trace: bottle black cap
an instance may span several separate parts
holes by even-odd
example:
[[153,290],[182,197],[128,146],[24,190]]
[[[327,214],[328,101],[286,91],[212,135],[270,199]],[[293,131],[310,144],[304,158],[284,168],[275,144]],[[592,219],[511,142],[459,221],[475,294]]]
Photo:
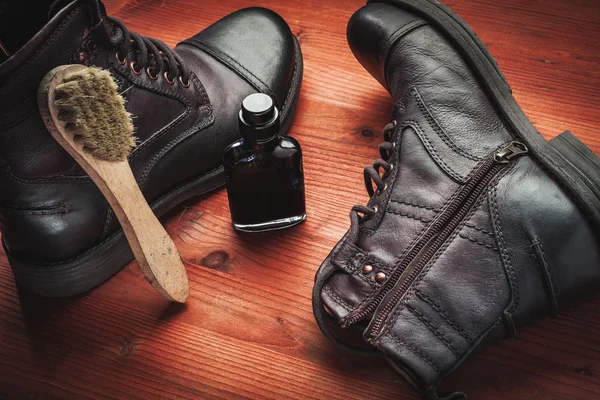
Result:
[[241,110],[239,114],[239,122],[240,134],[246,139],[257,141],[265,141],[277,135],[280,129],[280,122],[279,113],[271,97],[262,93],[256,93],[246,97],[242,102]]

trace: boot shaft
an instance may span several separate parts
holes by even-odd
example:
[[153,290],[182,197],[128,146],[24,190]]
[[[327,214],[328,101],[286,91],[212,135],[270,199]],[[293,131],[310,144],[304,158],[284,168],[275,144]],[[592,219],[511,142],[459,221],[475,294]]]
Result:
[[[220,155],[214,154],[199,163],[186,155],[159,171],[156,167],[166,150],[213,123],[212,107],[203,86],[193,73],[187,82],[180,82],[179,77],[169,81],[163,76],[154,78],[144,67],[135,66],[140,53],[121,54],[125,31],[108,17],[102,4],[96,0],[79,0],[72,2],[58,2],[49,10],[50,18],[35,34],[16,49],[11,58],[0,65],[0,158],[0,226],[5,244],[14,253],[37,259],[65,260],[116,232],[119,226],[115,218],[111,217],[107,203],[86,174],[52,137],[46,129],[38,111],[36,98],[39,83],[48,71],[57,66],[67,64],[81,64],[98,66],[108,70],[113,74],[126,101],[127,110],[134,116],[135,134],[139,144],[130,156],[131,167],[149,202],[153,201],[162,193],[207,167],[212,169],[220,163]],[[167,179],[153,179],[156,173],[171,177]],[[13,18],[21,18],[18,12]],[[235,139],[233,132],[229,140]]]
[[[600,254],[594,210],[600,204],[593,192],[599,183],[600,159],[566,132],[556,141],[547,144],[532,127],[510,94],[510,88],[489,55],[470,30],[465,30],[466,42],[481,53],[477,64],[465,55],[467,51],[431,21],[410,12],[416,3],[434,10],[429,15],[448,15],[444,6],[435,1],[389,0],[396,5],[371,3],[353,15],[348,27],[349,44],[357,58],[374,77],[388,89],[394,100],[392,131],[384,131],[385,142],[380,147],[381,159],[365,170],[365,181],[371,197],[367,205],[353,209],[351,229],[326,259],[317,274],[314,296],[315,314],[325,334],[355,349],[356,345],[331,329],[330,321],[347,328],[363,331],[363,338],[388,356],[393,365],[431,398],[438,398],[434,391],[440,381],[483,344],[513,336],[518,329],[536,319],[557,315],[559,310],[580,299],[600,283]],[[588,192],[577,192],[574,179],[557,179],[566,159],[576,167],[572,177],[585,182]],[[494,92],[506,93],[510,104],[494,99]],[[489,79],[472,66],[482,64]],[[592,207],[584,207],[580,199],[588,199]],[[511,112],[518,124],[506,117]],[[449,19],[448,24],[456,23],[456,17]]]

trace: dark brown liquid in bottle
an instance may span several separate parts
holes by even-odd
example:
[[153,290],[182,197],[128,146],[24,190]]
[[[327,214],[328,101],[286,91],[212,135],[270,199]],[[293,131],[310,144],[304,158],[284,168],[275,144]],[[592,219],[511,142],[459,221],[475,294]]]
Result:
[[290,137],[283,137],[279,135],[280,122],[278,112],[269,96],[262,94],[249,95],[243,102],[240,117],[240,132],[244,138],[233,143],[225,150],[224,160],[231,217],[235,229],[245,231],[261,231],[282,228],[300,223],[306,219],[304,181],[301,148],[296,140]]
[[305,200],[301,150],[294,139],[275,137],[272,142],[255,146],[245,147],[244,142],[232,147],[226,156],[225,162],[227,173],[228,194],[232,219],[235,225],[256,225],[279,221],[283,228],[286,224],[286,219],[293,219],[292,223],[305,216]]

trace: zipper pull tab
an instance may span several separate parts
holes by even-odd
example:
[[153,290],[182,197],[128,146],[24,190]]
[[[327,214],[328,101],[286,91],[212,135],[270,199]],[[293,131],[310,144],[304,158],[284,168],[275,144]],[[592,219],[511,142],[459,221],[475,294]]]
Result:
[[517,141],[513,141],[505,147],[501,149],[496,153],[494,157],[495,161],[501,164],[506,164],[510,162],[514,158],[524,154],[527,154],[529,150],[526,145],[522,143]]

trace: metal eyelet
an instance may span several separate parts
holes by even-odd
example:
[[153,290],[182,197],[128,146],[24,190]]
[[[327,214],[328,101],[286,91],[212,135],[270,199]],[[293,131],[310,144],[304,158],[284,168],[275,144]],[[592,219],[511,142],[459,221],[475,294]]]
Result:
[[378,206],[376,204],[372,209],[373,213],[371,215],[365,214],[362,215],[364,216],[359,217],[361,221],[368,221],[372,219],[374,217],[378,210]]
[[123,66],[127,64],[126,58],[123,58],[122,61],[119,57],[119,53],[117,53],[119,52],[115,53],[115,57],[118,63],[119,64]]
[[387,182],[381,190],[377,190],[376,194],[379,196],[388,189],[388,185]]
[[134,74],[138,76],[142,74],[142,69],[138,70],[135,69],[137,62],[133,61],[130,64],[130,68],[133,73]]
[[169,79],[168,75],[168,71],[165,71],[163,75],[164,75],[164,77],[169,84],[173,85],[175,83],[175,79]]
[[146,72],[148,76],[151,80],[156,80],[158,79],[158,75],[152,75],[151,70],[151,69],[149,66],[147,69],[146,67]]
[[181,84],[184,88],[189,88],[191,85],[189,78],[187,83],[184,83],[182,78],[180,75],[179,80]]
[[382,179],[387,179],[391,174],[394,168],[394,165],[392,164],[389,165],[389,170],[385,171],[383,175],[382,174]]

